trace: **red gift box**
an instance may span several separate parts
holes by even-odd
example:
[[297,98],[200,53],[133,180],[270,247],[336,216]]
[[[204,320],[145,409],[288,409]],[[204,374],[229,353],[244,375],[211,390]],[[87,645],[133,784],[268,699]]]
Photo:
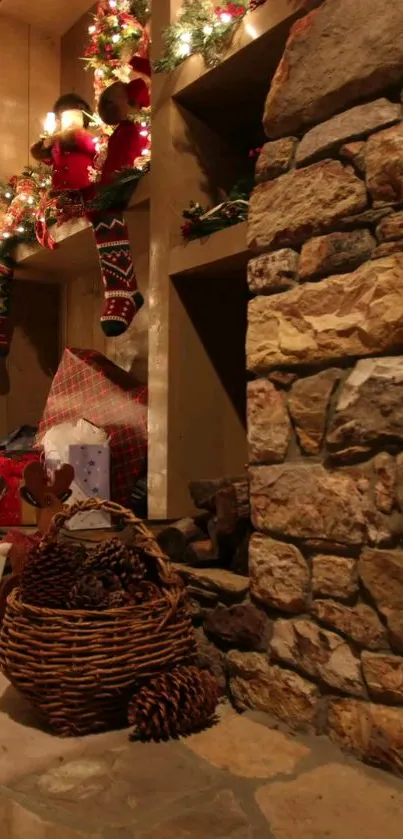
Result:
[[18,526],[31,524],[35,524],[35,518],[31,508],[31,515],[26,516],[27,507],[20,497],[19,490],[23,480],[24,470],[28,463],[39,459],[39,454],[36,452],[28,452],[30,453],[15,455],[11,457],[0,454],[0,476],[4,479],[6,486],[5,492],[0,499],[0,526]]
[[147,388],[138,384],[131,376],[97,351],[66,348],[51,387],[38,433],[38,443],[50,428],[63,423],[83,419],[108,432],[111,456],[111,499],[125,506],[129,505],[132,487],[135,481],[144,474],[147,457]]

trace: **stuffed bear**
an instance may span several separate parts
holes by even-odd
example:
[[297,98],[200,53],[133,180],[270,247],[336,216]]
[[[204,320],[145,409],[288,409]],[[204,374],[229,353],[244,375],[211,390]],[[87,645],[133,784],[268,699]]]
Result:
[[141,110],[150,106],[150,94],[149,90],[151,70],[149,60],[135,56],[130,63],[133,70],[137,73],[137,77],[127,84],[117,82],[109,86],[101,95],[98,106],[98,112],[103,122],[108,125],[116,125],[115,130],[109,139],[106,158],[101,171],[101,184],[111,183],[119,171],[133,167],[135,160],[140,157],[146,145],[144,138],[141,133],[141,125],[129,119],[133,109]]

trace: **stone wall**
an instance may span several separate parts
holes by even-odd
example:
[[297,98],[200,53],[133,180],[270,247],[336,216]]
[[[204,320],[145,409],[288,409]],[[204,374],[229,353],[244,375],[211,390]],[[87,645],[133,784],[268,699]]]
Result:
[[256,172],[257,185],[250,202],[249,243],[255,254],[248,267],[250,295],[246,364],[252,377],[248,387],[248,428],[253,534],[249,556],[251,608],[261,608],[269,622],[267,642],[226,654],[230,690],[236,706],[266,709],[290,725],[323,732],[364,759],[401,771],[403,763],[403,135],[401,92],[403,77],[403,6],[400,0],[328,0],[295,26],[267,99],[263,124],[271,140],[262,149]]

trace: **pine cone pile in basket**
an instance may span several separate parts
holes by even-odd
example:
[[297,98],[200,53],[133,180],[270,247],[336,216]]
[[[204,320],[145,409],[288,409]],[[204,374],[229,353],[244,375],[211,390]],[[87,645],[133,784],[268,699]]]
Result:
[[95,550],[91,554],[89,561],[94,572],[103,571],[112,572],[118,577],[123,588],[127,589],[129,585],[134,585],[144,580],[146,575],[146,566],[136,552],[121,542],[116,537],[103,543]]
[[65,608],[69,592],[80,573],[80,569],[83,565],[86,557],[86,552],[84,548],[78,545],[69,545],[62,542],[43,540],[33,547],[29,553],[21,575],[20,584],[20,594],[23,601],[35,606],[53,608]]
[[99,610],[116,608],[132,603],[141,603],[161,595],[158,588],[151,583],[145,580],[146,572],[146,566],[135,551],[121,542],[116,537],[101,544],[89,554],[86,561],[81,568],[81,572],[68,594],[68,604],[70,608],[77,609]]
[[143,740],[166,740],[195,733],[213,722],[220,692],[218,684],[211,672],[207,670],[200,670],[195,666],[178,666],[169,673],[164,673],[145,684],[132,698],[129,705],[128,714],[129,723],[134,726],[133,738]]
[[68,596],[67,605],[72,609],[97,610],[112,609],[127,605],[128,597],[121,585],[118,577],[112,572],[103,571],[105,572],[91,573],[91,569],[87,569],[87,573],[81,573],[70,590]]

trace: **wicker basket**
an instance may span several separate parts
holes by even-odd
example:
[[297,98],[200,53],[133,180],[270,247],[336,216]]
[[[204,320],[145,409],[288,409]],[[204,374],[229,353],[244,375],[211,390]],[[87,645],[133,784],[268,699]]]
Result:
[[44,539],[56,539],[63,524],[78,512],[102,509],[132,528],[133,538],[131,545],[143,553],[144,559],[151,563],[162,590],[162,597],[142,604],[105,611],[57,610],[35,607],[22,602],[17,588],[9,596],[0,639],[0,666],[7,678],[34,706],[48,726],[61,736],[78,735],[121,727],[126,724],[128,699],[136,685],[146,679],[174,666],[194,659],[196,643],[191,622],[187,612],[183,587],[146,526],[130,512],[113,503],[92,499],[78,504],[55,516],[49,533]]

